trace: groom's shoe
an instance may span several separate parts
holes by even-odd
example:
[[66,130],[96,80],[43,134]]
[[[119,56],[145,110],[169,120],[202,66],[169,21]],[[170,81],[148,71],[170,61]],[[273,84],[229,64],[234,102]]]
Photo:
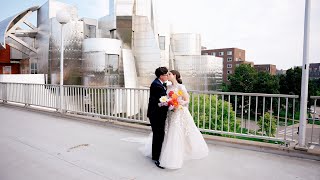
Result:
[[159,160],[155,161],[156,166],[162,169],[166,169],[164,167],[160,166],[160,162],[158,161]]

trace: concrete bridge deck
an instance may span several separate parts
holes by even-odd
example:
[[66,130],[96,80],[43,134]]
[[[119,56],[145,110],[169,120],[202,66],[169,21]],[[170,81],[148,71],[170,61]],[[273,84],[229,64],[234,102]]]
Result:
[[104,180],[163,179],[194,179],[235,180],[320,180],[320,162],[312,160],[253,151],[222,146],[209,143],[210,153],[207,158],[200,160],[186,161],[182,169],[176,170],[163,170],[156,167],[150,159],[143,156],[138,150],[139,144],[119,140],[128,137],[144,137],[148,134],[121,128],[100,126],[95,124],[72,120],[65,118],[52,116],[45,114],[0,105],[0,180],[67,180],[71,179],[86,180]]

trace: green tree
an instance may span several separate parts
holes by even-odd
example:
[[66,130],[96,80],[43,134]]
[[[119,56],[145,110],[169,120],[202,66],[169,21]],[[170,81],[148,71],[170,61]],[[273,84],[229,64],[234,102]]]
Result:
[[200,94],[192,94],[192,103],[190,103],[189,108],[190,112],[193,114],[194,120],[196,124],[199,128],[215,130],[221,131],[221,130],[225,131],[234,132],[240,132],[240,121],[236,120],[235,113],[233,110],[232,104],[227,102],[228,101],[223,101],[217,97],[217,95],[212,96],[208,95]]
[[276,129],[276,120],[272,115],[270,118],[270,113],[268,112],[264,114],[264,119],[262,116],[259,118],[258,125],[260,129],[259,130],[263,136],[264,135],[270,136],[270,137],[275,135]]
[[[235,69],[235,73],[229,76],[229,84],[224,84],[223,91],[233,92],[256,93],[279,94],[279,77],[270,74],[265,72],[257,72],[254,68],[247,64],[243,64]],[[267,111],[270,107],[271,99],[267,97],[265,101],[265,107]],[[261,100],[260,100],[257,107],[258,113],[263,112],[263,105]],[[255,104],[256,99],[252,98],[251,102],[252,108],[249,113],[254,114],[255,112],[253,107],[256,103]],[[242,97],[238,97],[237,102],[237,108],[241,108],[242,101]],[[247,106],[249,103],[249,97],[244,97],[244,106]],[[235,100],[232,98],[230,102],[235,106]],[[273,103],[278,100],[274,99]]]
[[254,68],[247,64],[241,64],[240,66],[235,69],[235,73],[228,76],[229,80],[229,84],[224,84],[224,85],[223,89],[228,91],[231,92],[242,92],[247,93],[254,92],[255,81],[257,78],[257,72]]
[[253,92],[258,93],[276,94],[280,93],[279,92],[279,77],[274,75],[272,75],[266,72],[258,72],[257,77],[257,78],[254,83],[254,88]]
[[295,67],[297,68],[292,68],[287,70],[286,73],[286,75],[282,75],[279,77],[280,81],[280,88],[279,90],[281,94],[285,94],[298,95],[300,96],[301,92],[301,83],[302,69],[299,67]]
[[[320,96],[320,79],[313,79],[309,81],[309,96]],[[309,100],[309,105],[314,105],[314,101],[310,99]],[[318,105],[320,105],[320,101],[318,99],[317,104]]]

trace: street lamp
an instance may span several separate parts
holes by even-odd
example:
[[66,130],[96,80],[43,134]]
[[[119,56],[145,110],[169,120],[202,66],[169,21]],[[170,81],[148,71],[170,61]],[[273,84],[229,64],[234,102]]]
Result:
[[309,41],[310,21],[310,10],[311,4],[310,0],[305,0],[305,7],[304,32],[303,53],[302,75],[301,90],[301,96],[300,113],[299,134],[298,145],[300,145],[296,148],[306,149],[306,143],[305,141],[306,137],[307,107],[308,90],[309,72]]
[[64,41],[63,26],[69,22],[70,20],[70,15],[65,11],[59,11],[58,13],[57,11],[56,17],[57,21],[61,24],[61,43],[60,66],[60,112],[63,113],[64,92],[63,89],[63,76],[64,72],[63,68],[64,62],[63,55],[64,57]]

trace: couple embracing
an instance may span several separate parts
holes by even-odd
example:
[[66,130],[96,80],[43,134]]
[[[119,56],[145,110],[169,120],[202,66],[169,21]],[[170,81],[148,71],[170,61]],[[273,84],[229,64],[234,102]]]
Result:
[[[193,159],[200,159],[208,155],[208,147],[200,132],[196,126],[188,109],[189,99],[189,95],[185,87],[182,83],[179,71],[174,70],[168,71],[167,67],[160,67],[156,69],[155,74],[157,77],[152,83],[150,89],[150,95],[147,115],[150,121],[152,129],[152,142],[146,144],[145,149],[151,149],[151,156],[155,163],[159,168],[178,169],[182,167],[184,160]],[[167,81],[171,82],[170,85],[165,86]]]

